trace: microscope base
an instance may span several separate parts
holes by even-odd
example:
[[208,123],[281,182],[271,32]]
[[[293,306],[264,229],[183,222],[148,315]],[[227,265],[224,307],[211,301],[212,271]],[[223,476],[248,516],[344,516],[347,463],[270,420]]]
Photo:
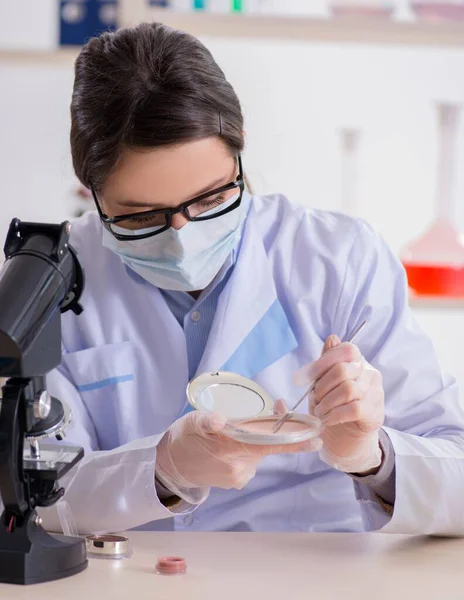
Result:
[[44,530],[29,523],[25,531],[15,530],[12,534],[0,529],[0,583],[5,583],[26,585],[59,579],[74,575],[84,570],[88,564],[85,540],[80,538],[49,534]]

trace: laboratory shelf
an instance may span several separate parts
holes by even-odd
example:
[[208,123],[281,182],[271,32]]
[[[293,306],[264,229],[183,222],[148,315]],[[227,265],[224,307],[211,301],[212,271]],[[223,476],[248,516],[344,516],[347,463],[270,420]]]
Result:
[[[322,43],[441,47],[464,47],[464,23],[440,23],[406,22],[391,20],[381,21],[357,18],[343,19],[296,17],[288,17],[271,15],[196,13],[186,13],[163,9],[150,8],[146,0],[121,0],[120,26],[132,26],[143,21],[161,21],[174,28],[183,30],[200,37],[264,39],[283,41],[304,41]],[[73,64],[80,47],[67,47],[58,49],[42,50],[31,50],[0,49],[0,61],[10,63],[24,62],[28,63]]]
[[354,43],[457,47],[464,47],[464,23],[428,23],[413,21],[378,20],[357,18],[328,18],[288,17],[273,15],[194,13],[177,12],[167,9],[151,8],[139,0],[123,0],[121,11],[121,25],[130,26],[145,20],[161,21],[176,29],[181,29],[198,36],[207,36],[237,38],[259,38],[295,41],[300,40],[336,43]]

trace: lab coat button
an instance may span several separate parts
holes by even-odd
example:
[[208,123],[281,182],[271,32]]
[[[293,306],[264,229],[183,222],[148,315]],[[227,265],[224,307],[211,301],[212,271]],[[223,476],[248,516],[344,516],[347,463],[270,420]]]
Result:
[[187,526],[191,526],[192,525],[194,521],[194,516],[191,514],[189,514],[185,516],[183,520],[185,525]]
[[194,322],[199,322],[201,318],[200,312],[198,311],[193,311],[191,314],[191,320]]

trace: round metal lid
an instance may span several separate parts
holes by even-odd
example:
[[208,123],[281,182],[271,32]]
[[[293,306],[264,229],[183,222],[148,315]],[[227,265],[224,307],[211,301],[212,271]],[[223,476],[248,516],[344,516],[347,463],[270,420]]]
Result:
[[110,558],[119,558],[128,557],[131,553],[131,547],[129,539],[125,536],[109,534],[104,534],[102,535],[90,535],[86,537],[86,543],[87,553],[90,555],[100,556]]
[[219,413],[231,420],[248,418],[273,414],[274,401],[267,392],[252,380],[232,372],[216,372],[201,374],[190,382],[187,387],[187,396],[191,405],[197,410]]

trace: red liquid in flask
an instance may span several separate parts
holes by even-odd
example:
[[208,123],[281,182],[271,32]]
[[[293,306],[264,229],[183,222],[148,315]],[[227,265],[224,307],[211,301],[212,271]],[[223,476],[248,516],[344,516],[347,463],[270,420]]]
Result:
[[410,288],[416,295],[425,296],[464,297],[464,268],[459,269],[445,266],[433,266],[419,265],[404,263]]
[[403,264],[407,273],[409,286],[415,295],[422,296],[437,296],[457,298],[464,297],[464,239],[452,224],[446,220],[438,218],[424,235],[410,244],[403,252]]

